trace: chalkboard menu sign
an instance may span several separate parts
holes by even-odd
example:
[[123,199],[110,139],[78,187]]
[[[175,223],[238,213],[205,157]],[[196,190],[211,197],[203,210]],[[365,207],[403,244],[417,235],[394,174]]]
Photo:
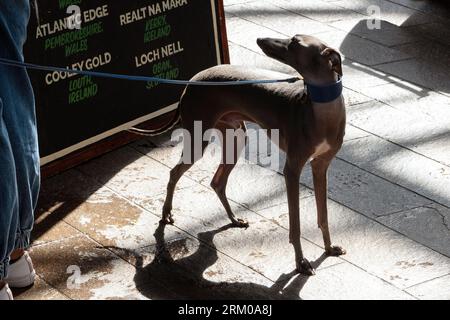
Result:
[[[84,70],[159,77],[170,79],[188,79],[201,70],[222,63],[221,29],[218,17],[219,10],[223,10],[222,1],[214,0],[37,0],[38,15],[31,15],[28,32],[28,39],[25,49],[25,61],[33,63]],[[184,87],[148,82],[136,82],[77,75],[65,72],[29,71],[35,92],[41,155],[41,163],[45,164],[132,126],[143,122],[174,109]]]

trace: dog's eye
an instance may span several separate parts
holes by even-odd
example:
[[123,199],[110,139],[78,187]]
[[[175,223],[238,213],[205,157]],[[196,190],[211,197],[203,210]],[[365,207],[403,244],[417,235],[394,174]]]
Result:
[[295,37],[292,37],[291,41],[294,42],[299,43],[300,42],[298,38],[294,36]]

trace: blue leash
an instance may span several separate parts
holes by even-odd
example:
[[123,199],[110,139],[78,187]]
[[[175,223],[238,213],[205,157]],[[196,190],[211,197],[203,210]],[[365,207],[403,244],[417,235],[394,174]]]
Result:
[[3,58],[0,58],[0,64],[16,67],[23,67],[28,69],[48,71],[65,72],[87,76],[107,78],[135,81],[152,82],[175,85],[187,85],[210,86],[221,86],[240,85],[259,84],[282,83],[286,82],[291,83],[301,80],[297,77],[288,78],[284,79],[264,80],[251,80],[229,81],[193,81],[185,80],[165,79],[156,77],[142,76],[138,76],[119,74],[102,72],[71,69],[51,66],[46,66],[17,61]]

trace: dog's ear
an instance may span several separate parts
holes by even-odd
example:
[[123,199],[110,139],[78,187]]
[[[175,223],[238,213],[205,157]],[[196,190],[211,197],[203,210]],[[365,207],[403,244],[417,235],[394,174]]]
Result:
[[331,63],[331,68],[337,73],[341,76],[343,76],[342,67],[342,61],[340,53],[334,49],[330,48],[325,48],[321,53],[321,55],[327,57]]

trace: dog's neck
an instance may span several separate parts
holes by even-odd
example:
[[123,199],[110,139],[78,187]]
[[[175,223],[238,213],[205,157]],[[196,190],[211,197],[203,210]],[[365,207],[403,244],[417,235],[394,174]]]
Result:
[[339,75],[335,74],[334,81],[322,82],[319,83],[315,81],[308,81],[308,79],[304,79],[305,87],[307,96],[310,98],[312,102],[321,103],[327,103],[333,101],[342,95],[343,88],[342,83],[342,79]]

